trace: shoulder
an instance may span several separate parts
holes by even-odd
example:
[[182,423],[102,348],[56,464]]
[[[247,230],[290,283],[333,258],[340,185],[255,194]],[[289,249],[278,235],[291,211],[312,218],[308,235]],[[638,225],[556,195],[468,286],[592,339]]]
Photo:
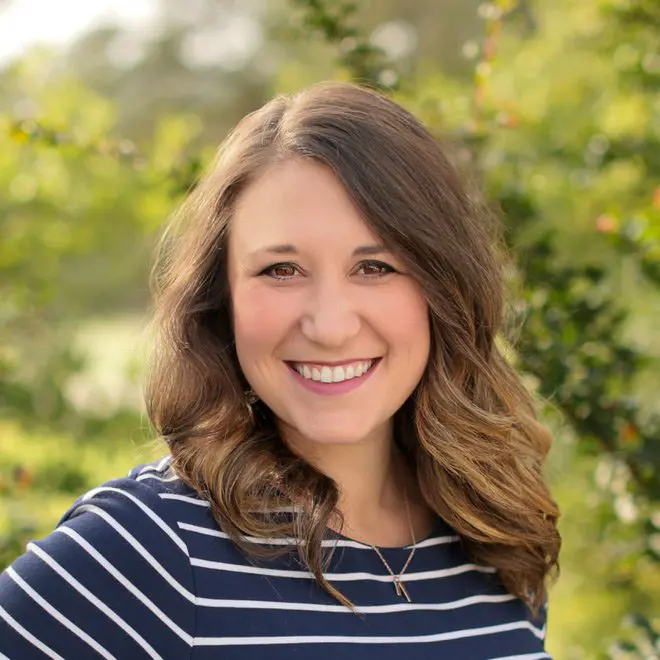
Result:
[[116,510],[121,509],[127,514],[134,515],[140,512],[145,513],[149,510],[168,517],[168,502],[181,499],[196,500],[202,506],[206,506],[194,490],[185,484],[171,469],[171,455],[160,459],[132,467],[126,476],[107,481],[82,494],[61,517],[58,526],[96,505],[110,505]]
[[[116,576],[117,572],[132,577],[139,573],[142,580],[160,581],[159,575],[170,575],[176,584],[192,590],[192,580],[189,549],[181,533],[177,503],[180,498],[202,504],[202,511],[208,515],[208,510],[192,489],[185,485],[171,470],[169,457],[133,467],[126,476],[106,481],[79,496],[62,516],[51,533],[27,544],[25,554],[17,559],[14,566],[31,573],[48,565],[52,571],[76,575],[85,569],[87,576],[95,574]],[[147,564],[154,570],[144,571]],[[200,509],[189,505],[187,509]]]
[[96,535],[119,536],[135,548],[134,539],[152,546],[167,541],[164,546],[172,551],[176,549],[185,555],[189,554],[180,536],[175,511],[177,501],[194,502],[205,508],[207,504],[200,499],[195,491],[180,480],[171,468],[169,456],[147,463],[138,465],[130,469],[127,476],[107,481],[81,495],[62,516],[56,526],[55,532],[71,535],[66,530],[82,526]]

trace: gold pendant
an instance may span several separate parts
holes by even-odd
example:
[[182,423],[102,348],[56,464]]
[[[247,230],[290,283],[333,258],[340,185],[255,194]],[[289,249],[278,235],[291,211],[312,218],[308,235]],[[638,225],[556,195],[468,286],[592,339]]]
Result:
[[397,595],[401,597],[405,597],[409,603],[413,602],[404,584],[400,580],[397,576],[395,579],[395,587]]

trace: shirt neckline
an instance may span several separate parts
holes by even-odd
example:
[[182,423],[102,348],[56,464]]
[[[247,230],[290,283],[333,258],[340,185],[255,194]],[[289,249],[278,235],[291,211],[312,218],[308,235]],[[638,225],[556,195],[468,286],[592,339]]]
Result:
[[[382,546],[369,544],[344,535],[330,528],[327,528],[331,538],[350,542],[364,547],[369,549],[375,547],[383,551],[391,552],[412,550],[413,544],[408,544],[404,546]],[[446,524],[441,517],[437,514],[433,528],[430,533],[423,538],[416,541],[415,546],[419,546],[423,542],[440,535],[444,530]]]

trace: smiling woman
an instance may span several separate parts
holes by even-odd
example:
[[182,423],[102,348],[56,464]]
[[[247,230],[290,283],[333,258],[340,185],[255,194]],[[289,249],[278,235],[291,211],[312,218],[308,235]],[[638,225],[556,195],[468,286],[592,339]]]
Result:
[[552,438],[536,419],[533,401],[496,345],[503,305],[496,232],[490,233],[491,220],[425,128],[404,109],[373,90],[345,83],[323,83],[291,97],[278,97],[241,121],[184,205],[163,244],[155,323],[158,332],[147,395],[149,417],[169,448],[168,456],[87,493],[74,504],[51,535],[30,545],[0,581],[0,651],[11,657],[101,657],[216,658],[432,658],[544,658],[549,578],[557,574],[560,543],[556,522],[559,513],[541,471]]

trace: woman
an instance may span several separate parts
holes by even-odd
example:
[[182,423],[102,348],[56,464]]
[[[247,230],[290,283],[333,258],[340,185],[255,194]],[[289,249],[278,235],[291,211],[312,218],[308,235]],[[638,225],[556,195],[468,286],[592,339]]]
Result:
[[10,658],[348,658],[546,658],[547,577],[556,570],[560,541],[555,524],[559,513],[541,474],[552,438],[536,420],[532,401],[495,343],[502,315],[502,287],[494,237],[485,228],[487,216],[424,127],[405,110],[376,92],[350,84],[325,82],[290,98],[278,97],[240,122],[200,185],[191,194],[166,239],[156,318],[158,340],[147,395],[150,419],[169,446],[169,455],[85,494],[68,511],[52,534],[34,543],[2,576],[0,651]]

